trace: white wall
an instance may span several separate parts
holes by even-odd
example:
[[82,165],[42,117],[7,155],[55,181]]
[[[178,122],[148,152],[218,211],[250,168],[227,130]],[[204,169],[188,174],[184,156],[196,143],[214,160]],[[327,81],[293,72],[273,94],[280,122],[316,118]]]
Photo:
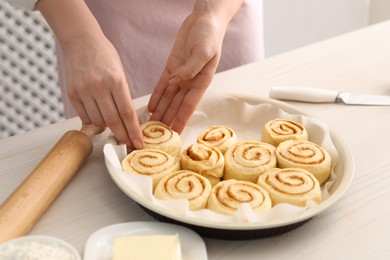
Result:
[[390,1],[388,0],[370,0],[370,5],[369,20],[370,24],[372,24],[386,20],[390,19]]
[[[332,37],[366,26],[369,20],[369,0],[264,0],[264,27],[265,53],[267,57],[322,40],[327,38]],[[380,0],[389,4],[390,0]]]

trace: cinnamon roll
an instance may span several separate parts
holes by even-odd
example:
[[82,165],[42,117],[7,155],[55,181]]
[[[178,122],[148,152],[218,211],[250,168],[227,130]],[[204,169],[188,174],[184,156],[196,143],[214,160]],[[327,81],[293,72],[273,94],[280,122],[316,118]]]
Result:
[[267,211],[271,209],[272,203],[270,198],[268,192],[258,185],[251,182],[235,180],[228,180],[226,181],[222,181],[212,188],[211,195],[210,195],[207,208],[215,212],[220,213],[226,215],[234,215],[236,212],[240,204],[244,203],[248,203],[255,213],[262,213]]
[[190,210],[198,210],[206,208],[208,198],[210,195],[212,187],[210,182],[204,177],[192,171],[186,170],[180,170],[169,174],[162,179],[158,184],[155,189],[154,196],[158,199],[188,199],[189,205]]
[[149,121],[141,124],[141,130],[143,135],[144,141],[144,148],[150,148],[164,151],[173,156],[179,158],[181,153],[181,149],[182,143],[179,134],[166,125],[160,122],[156,121]]
[[122,168],[124,172],[134,174],[139,174],[148,176],[152,177],[153,181],[153,188],[155,188],[157,184],[163,177],[172,172],[180,169],[180,164],[178,160],[174,157],[163,151],[154,149],[143,149],[139,150],[135,150],[126,156],[122,161]]
[[308,134],[304,126],[297,122],[291,120],[283,119],[276,118],[267,122],[264,126],[261,137],[261,141],[269,143],[275,146],[284,141],[289,140],[308,140]]
[[301,140],[288,140],[279,144],[276,150],[276,156],[279,168],[302,168],[312,173],[317,179],[321,185],[329,178],[331,170],[331,158],[329,154],[325,149],[318,145],[309,141]]
[[228,149],[225,154],[225,170],[223,180],[233,179],[249,181],[255,184],[260,174],[271,168],[276,167],[275,147],[270,144],[254,140],[248,140],[239,142],[235,145]]
[[321,191],[319,182],[311,173],[306,170],[299,168],[286,168],[282,169],[276,168],[268,170],[259,177],[257,184],[265,189],[269,194],[273,204],[273,206],[279,203],[289,203],[298,206],[305,206],[308,200],[312,200],[318,204],[321,202]]
[[230,128],[225,126],[211,126],[198,135],[197,140],[197,142],[211,148],[213,147],[218,149],[224,154],[228,148],[237,143],[237,136],[235,132]]
[[219,182],[221,177],[223,176],[224,168],[224,157],[220,150],[216,148],[210,148],[204,145],[200,144],[193,144],[187,148],[183,151],[180,159],[181,168],[184,169],[191,170],[198,173],[207,178],[211,182],[212,186]]

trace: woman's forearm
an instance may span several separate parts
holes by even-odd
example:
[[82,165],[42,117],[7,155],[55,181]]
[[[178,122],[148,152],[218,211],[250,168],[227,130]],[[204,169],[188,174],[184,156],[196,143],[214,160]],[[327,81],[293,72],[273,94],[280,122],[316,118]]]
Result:
[[95,18],[83,0],[41,0],[35,6],[36,10],[39,10],[53,31],[59,41],[60,44],[64,51],[65,51],[75,45],[81,40],[92,39],[98,39],[104,36]]

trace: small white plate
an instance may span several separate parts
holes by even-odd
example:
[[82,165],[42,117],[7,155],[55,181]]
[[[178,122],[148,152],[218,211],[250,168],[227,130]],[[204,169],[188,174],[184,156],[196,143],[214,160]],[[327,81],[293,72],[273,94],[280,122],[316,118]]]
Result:
[[84,260],[107,260],[111,259],[114,239],[121,236],[142,235],[171,235],[178,234],[182,252],[183,260],[207,260],[207,251],[203,239],[195,232],[187,228],[177,225],[155,222],[130,222],[128,223],[114,224],[100,229],[91,235],[87,241],[84,252]]

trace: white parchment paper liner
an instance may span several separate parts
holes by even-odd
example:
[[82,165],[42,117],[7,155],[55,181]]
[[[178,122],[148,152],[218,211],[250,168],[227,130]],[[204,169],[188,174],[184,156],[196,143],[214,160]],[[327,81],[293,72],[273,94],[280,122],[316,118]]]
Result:
[[[290,119],[302,123],[305,127],[309,135],[309,140],[323,147],[330,153],[332,160],[332,172],[328,181],[322,185],[322,201],[326,200],[329,196],[329,190],[335,181],[337,176],[333,169],[339,160],[339,156],[335,147],[330,137],[330,133],[328,124],[315,118],[297,114],[289,114],[278,107],[268,103],[254,104],[250,104],[242,99],[229,96],[213,95],[209,95],[204,98],[191,118],[181,136],[183,145],[183,149],[188,146],[196,142],[197,135],[210,126],[215,125],[224,125],[233,129],[237,134],[239,141],[248,140],[260,140],[263,127],[267,121],[277,118]],[[188,218],[194,218],[214,222],[240,222],[244,223],[253,222],[261,222],[269,220],[292,218],[311,208],[316,207],[315,203],[311,201],[304,207],[300,207],[289,204],[279,204],[275,206],[268,212],[261,214],[255,214],[248,204],[242,204],[235,216],[225,216],[206,209],[197,211],[190,211],[188,208],[188,201],[184,200],[157,200],[152,193],[152,177],[128,174],[122,171],[121,166],[121,162],[126,155],[126,146],[107,142],[104,148],[105,159],[109,161],[114,166],[114,170],[109,173],[120,183],[120,187],[126,190],[126,193],[137,193],[144,199],[152,202],[167,211],[174,212],[175,216],[180,216]],[[149,117],[146,107],[142,107],[137,111],[141,122],[145,122]]]

